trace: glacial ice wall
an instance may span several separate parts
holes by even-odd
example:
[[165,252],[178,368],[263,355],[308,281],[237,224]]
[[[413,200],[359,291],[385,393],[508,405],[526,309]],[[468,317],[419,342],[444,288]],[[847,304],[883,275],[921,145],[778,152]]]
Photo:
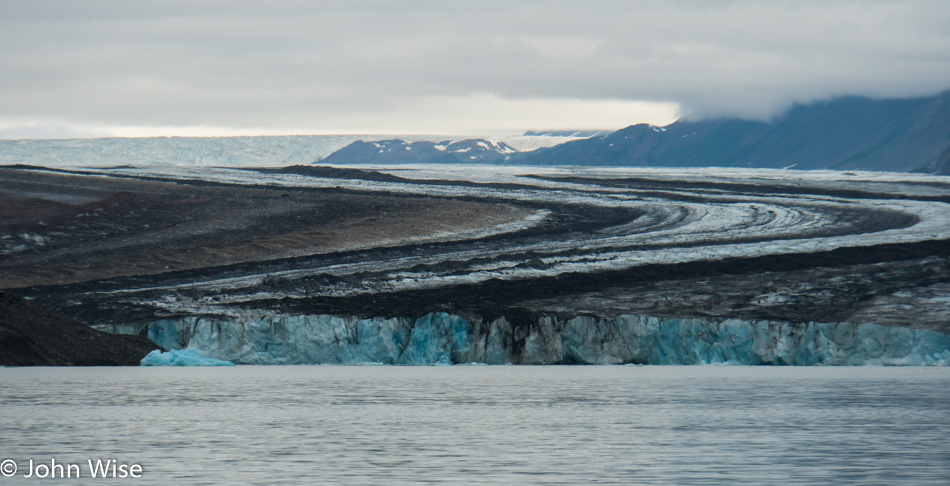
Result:
[[122,327],[108,329],[119,333],[142,333],[166,349],[193,349],[202,355],[241,364],[366,364],[419,365],[477,363],[498,364],[716,364],[721,363],[751,365],[950,365],[950,335],[928,330],[868,324],[697,319],[669,319],[632,315],[602,319],[580,316],[565,320],[547,316],[515,325],[503,318],[490,321],[443,313],[431,313],[417,319],[399,318],[347,318],[327,315],[269,316],[233,320],[191,317],[152,322],[144,328]]

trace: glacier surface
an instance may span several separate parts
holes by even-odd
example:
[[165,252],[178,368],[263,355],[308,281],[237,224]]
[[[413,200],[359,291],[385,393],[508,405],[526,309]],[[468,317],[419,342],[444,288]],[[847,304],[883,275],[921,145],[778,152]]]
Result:
[[[588,222],[575,216],[588,209],[616,212],[618,220],[595,231],[553,231],[543,238],[510,238],[503,244],[487,246],[473,240],[486,234],[454,234],[471,242],[463,247],[451,246],[394,258],[371,259],[324,264],[316,260],[300,267],[240,275],[212,276],[200,280],[116,291],[125,295],[163,290],[206,296],[262,287],[265,279],[277,277],[298,280],[327,274],[346,279],[368,271],[374,275],[359,284],[284,290],[264,298],[304,298],[408,291],[500,280],[522,280],[633,269],[639,267],[776,255],[799,255],[882,245],[909,244],[950,239],[950,220],[946,216],[949,205],[937,199],[946,197],[949,178],[903,174],[810,172],[793,175],[781,170],[701,170],[661,173],[654,170],[540,168],[473,166],[466,168],[435,166],[425,169],[394,167],[380,170],[391,175],[410,178],[478,181],[493,186],[344,179],[220,168],[170,167],[99,169],[88,171],[112,177],[138,177],[310,189],[331,188],[375,193],[478,198],[513,204],[542,205],[542,209],[517,223],[486,229],[492,233],[513,236],[520,228],[543,226],[563,228]],[[727,190],[697,191],[690,186],[731,184],[756,185],[768,182],[770,189],[766,193]],[[179,315],[216,314],[181,300],[168,304],[154,300],[165,311]],[[665,187],[663,195],[624,186],[623,179],[646,177]],[[842,191],[869,191],[869,199],[828,196]],[[795,193],[803,183],[816,193]],[[447,233],[431,236],[446,242]],[[470,262],[462,271],[457,262]]]
[[[240,364],[369,364],[416,365],[480,363],[491,364],[630,364],[677,365],[712,364],[763,365],[950,365],[950,335],[930,330],[844,322],[838,323],[762,321],[731,319],[665,319],[636,315],[624,315],[612,318],[580,316],[564,320],[544,315],[531,322],[515,325],[503,317],[491,321],[445,313],[431,313],[418,318],[361,318],[324,315],[279,316],[267,315],[243,319],[189,317],[156,321],[143,327],[115,326],[105,329],[121,333],[141,333],[168,350],[180,350]],[[169,360],[181,355],[169,354]]]
[[158,350],[154,350],[141,360],[141,366],[234,366],[233,362],[203,356],[193,349],[175,350],[164,352]]

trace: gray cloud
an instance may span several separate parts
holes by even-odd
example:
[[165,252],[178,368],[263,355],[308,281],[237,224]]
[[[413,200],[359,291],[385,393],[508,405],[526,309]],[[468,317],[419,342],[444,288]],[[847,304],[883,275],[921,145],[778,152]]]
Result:
[[[942,0],[892,1],[638,1],[406,2],[384,1],[326,2],[292,1],[247,2],[16,1],[0,3],[0,123],[165,126],[286,127],[318,130],[376,128],[375,119],[414,130],[413,120],[425,116],[429,125],[453,128],[457,114],[432,111],[432,99],[477,99],[486,94],[513,104],[497,103],[498,119],[516,117],[520,100],[577,101],[647,101],[675,103],[692,116],[767,117],[794,103],[846,94],[878,96],[927,96],[950,87],[950,4]],[[577,123],[597,124],[594,115]]]

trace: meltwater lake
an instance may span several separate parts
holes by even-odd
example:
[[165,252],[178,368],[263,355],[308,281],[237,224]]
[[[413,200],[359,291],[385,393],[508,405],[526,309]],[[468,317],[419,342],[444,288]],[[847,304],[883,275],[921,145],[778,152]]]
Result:
[[[114,484],[657,484],[947,484],[950,468],[950,368],[820,367],[455,366],[447,367],[246,366],[226,368],[0,368],[0,458],[1,484],[94,484],[104,480],[91,477],[87,461],[110,460],[142,467],[141,477],[105,481]],[[57,473],[51,461],[73,474],[71,478],[36,476]]]

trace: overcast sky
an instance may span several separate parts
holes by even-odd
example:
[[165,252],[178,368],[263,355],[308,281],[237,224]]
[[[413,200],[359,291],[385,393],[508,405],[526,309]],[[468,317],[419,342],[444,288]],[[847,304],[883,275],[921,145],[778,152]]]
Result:
[[943,0],[897,1],[594,1],[255,1],[2,0],[0,8],[0,138],[35,137],[313,133],[492,133],[551,128],[618,128],[642,122],[666,125],[681,115],[769,117],[793,104],[848,94],[890,97],[931,95],[950,88],[950,2]]

